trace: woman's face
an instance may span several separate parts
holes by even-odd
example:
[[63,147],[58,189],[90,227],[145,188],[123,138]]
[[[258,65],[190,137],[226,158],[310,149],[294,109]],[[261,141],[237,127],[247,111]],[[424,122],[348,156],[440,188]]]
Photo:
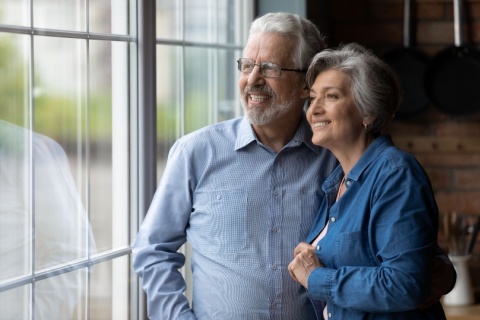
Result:
[[312,142],[317,145],[327,148],[334,152],[339,149],[344,150],[349,147],[355,146],[358,142],[363,141],[365,137],[363,122],[363,118],[355,104],[351,88],[351,82],[348,76],[342,72],[334,69],[330,69],[320,73],[316,78],[310,90],[310,105],[307,111],[307,118],[311,126],[313,133]]

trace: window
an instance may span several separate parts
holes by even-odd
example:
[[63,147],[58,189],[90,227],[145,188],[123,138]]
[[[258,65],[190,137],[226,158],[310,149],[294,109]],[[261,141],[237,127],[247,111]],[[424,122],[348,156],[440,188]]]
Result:
[[131,281],[135,280],[130,270],[130,219],[135,207],[130,195],[135,191],[130,182],[134,177],[131,165],[132,154],[130,148],[130,113],[136,110],[134,83],[136,42],[135,33],[135,2],[127,0],[70,0],[5,0],[0,3],[0,67],[1,71],[0,108],[0,313],[6,319],[128,319],[136,306],[130,302]]
[[[157,0],[155,14],[150,17],[141,10],[150,1],[122,0],[2,0],[0,5],[0,313],[3,319],[136,319],[142,317],[142,293],[130,262],[131,243],[148,204],[142,204],[142,193],[147,187],[146,176],[157,173],[156,180],[160,179],[169,148],[177,138],[202,126],[240,115],[235,62],[241,53],[252,14],[253,1],[235,0]],[[148,25],[149,20],[155,27],[155,52],[151,61],[156,67],[155,87],[151,91],[142,79],[148,68],[139,62],[148,48],[138,48],[137,24]],[[150,94],[156,97],[155,120],[147,123],[142,122],[142,111],[150,108],[142,97]],[[142,140],[142,130],[156,130],[154,141]],[[154,167],[143,169],[142,160],[146,157],[153,157]]]

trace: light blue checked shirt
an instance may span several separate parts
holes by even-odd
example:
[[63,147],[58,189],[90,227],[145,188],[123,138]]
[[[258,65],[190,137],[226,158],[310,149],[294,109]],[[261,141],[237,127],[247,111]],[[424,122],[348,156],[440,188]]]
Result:
[[[179,139],[171,149],[167,165],[150,208],[137,236],[133,250],[133,266],[138,275],[143,278],[143,285],[148,297],[148,312],[150,319],[222,319],[260,320],[265,319],[315,319],[315,312],[303,287],[291,279],[286,268],[293,257],[293,250],[299,242],[305,240],[313,224],[321,198],[321,185],[337,164],[333,155],[328,151],[312,144],[310,128],[305,118],[292,140],[278,154],[261,144],[247,121],[241,117],[201,129]],[[185,282],[178,270],[184,265],[185,258],[178,250],[187,240],[192,245],[193,297],[192,310],[184,296]]]

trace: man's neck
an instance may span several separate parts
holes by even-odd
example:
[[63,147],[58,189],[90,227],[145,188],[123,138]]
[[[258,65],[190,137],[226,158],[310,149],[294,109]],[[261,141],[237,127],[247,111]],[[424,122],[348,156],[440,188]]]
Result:
[[252,126],[260,142],[274,150],[277,153],[288,143],[291,141],[299,127],[302,119],[302,114],[298,115],[297,119],[288,118],[279,119],[271,123],[263,125],[254,125]]

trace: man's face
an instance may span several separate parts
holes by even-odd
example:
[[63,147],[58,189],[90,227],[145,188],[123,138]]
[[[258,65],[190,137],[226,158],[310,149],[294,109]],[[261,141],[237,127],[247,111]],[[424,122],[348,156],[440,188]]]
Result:
[[[303,107],[305,100],[308,96],[308,91],[306,88],[304,79],[293,71],[282,71],[280,77],[267,77],[262,74],[259,66],[255,66],[251,73],[241,73],[239,81],[239,86],[241,97],[242,106],[246,116],[251,124],[258,125],[262,125],[271,123],[276,120],[288,117],[294,114],[298,117],[298,113]],[[251,59],[257,64],[265,63],[267,62],[276,64],[284,68],[295,69],[295,67],[289,56],[293,48],[292,42],[288,38],[269,33],[270,34],[256,34],[251,37],[245,48],[243,58]]]

